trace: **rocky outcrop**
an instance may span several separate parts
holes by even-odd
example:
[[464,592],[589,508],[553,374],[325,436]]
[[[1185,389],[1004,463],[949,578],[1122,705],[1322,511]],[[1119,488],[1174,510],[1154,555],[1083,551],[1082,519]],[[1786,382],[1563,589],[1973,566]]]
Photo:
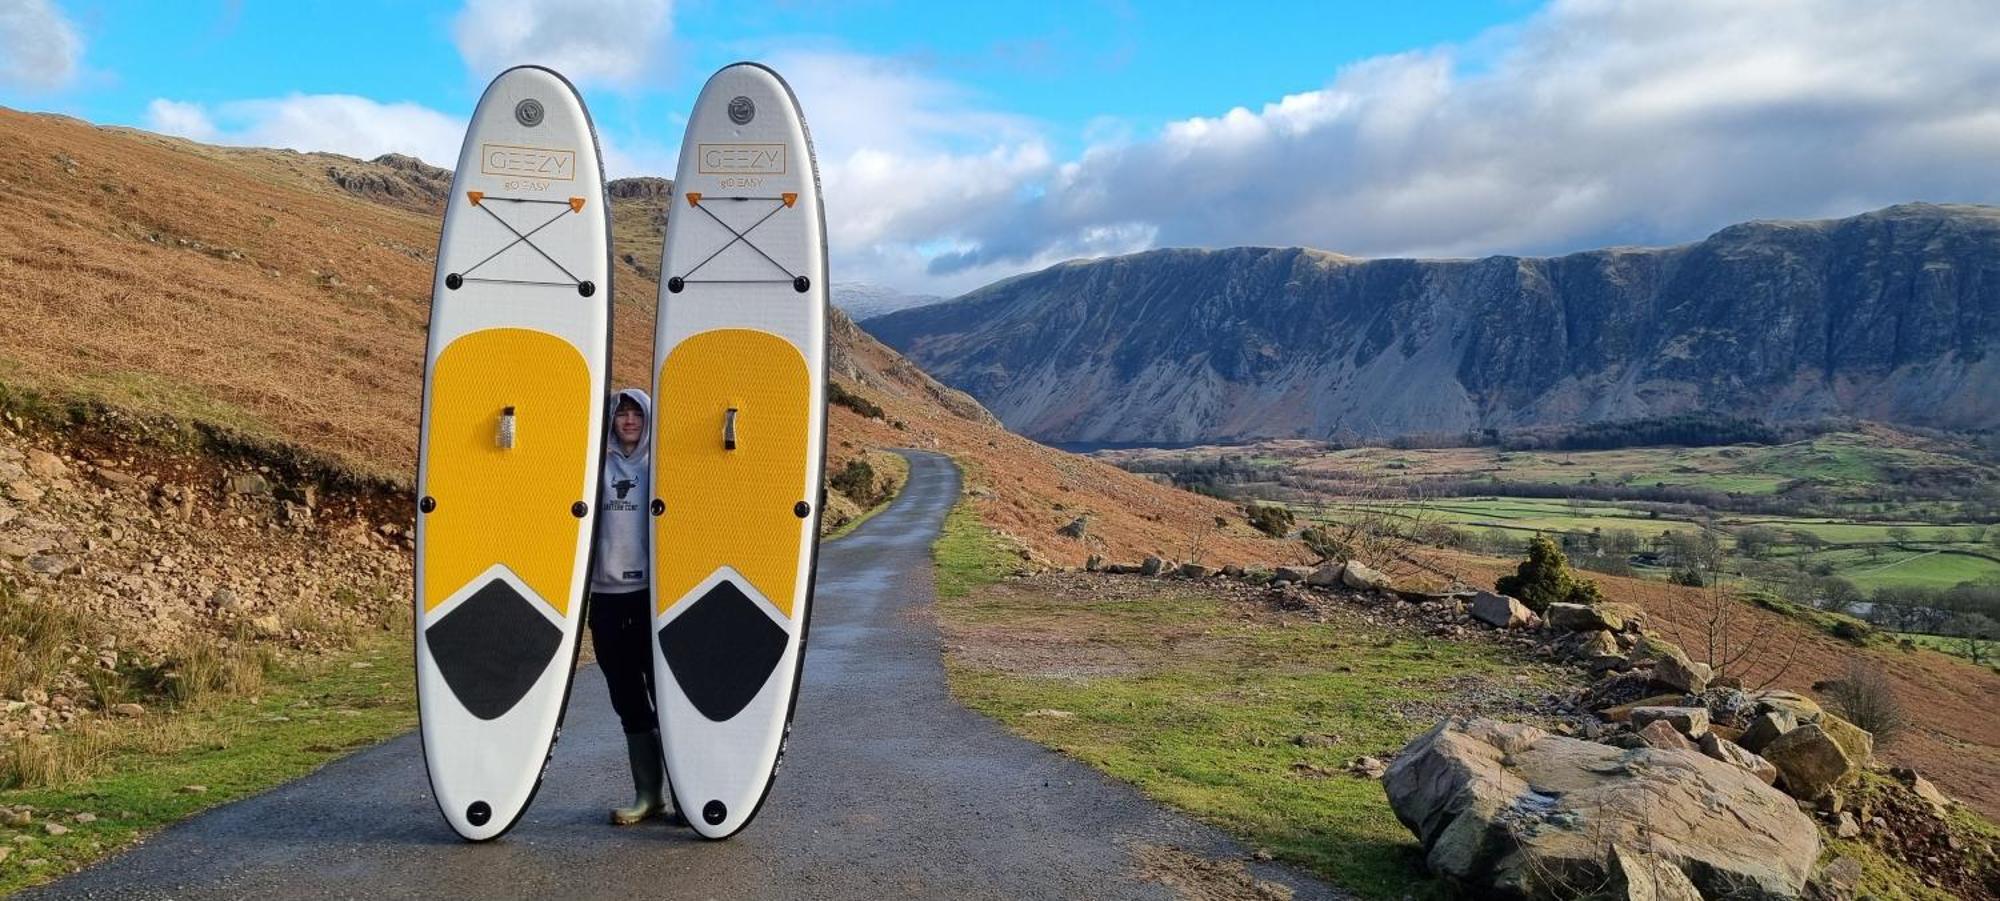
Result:
[[1712,409],[1775,420],[1837,415],[1938,427],[1991,428],[2000,425],[2000,320],[1988,315],[2000,293],[1990,261],[2000,257],[2000,208],[1911,204],[1835,221],[1749,223],[1724,229],[1700,243],[1661,249],[1620,248],[1549,258],[1492,257],[1479,260],[1358,260],[1300,248],[1180,249],[1069,263],[1003,281],[951,301],[869,319],[867,329],[948,384],[969,391],[1015,430],[1042,441],[1174,443],[1285,437],[1371,437],[1585,423]]
[[670,200],[673,192],[673,181],[662,177],[642,176],[614,179],[606,184],[606,194],[615,199],[662,203]]
[[441,214],[452,180],[451,170],[433,166],[413,157],[391,153],[367,162],[329,155],[325,173],[329,181],[342,190],[368,200],[425,214]]
[[1793,898],[1800,896],[1820,850],[1818,830],[1791,799],[1742,770],[1690,751],[1616,748],[1492,720],[1450,718],[1405,746],[1382,780],[1394,812],[1422,843],[1430,869],[1473,892],[1548,898],[1575,897],[1643,869],[1659,881],[1660,865],[1677,870],[1694,888],[1710,897]]
[[999,420],[965,392],[947,386],[899,356],[887,352],[870,336],[861,330],[845,312],[836,308],[828,310],[828,369],[863,386],[905,396],[926,399],[955,416],[978,424],[999,427]]

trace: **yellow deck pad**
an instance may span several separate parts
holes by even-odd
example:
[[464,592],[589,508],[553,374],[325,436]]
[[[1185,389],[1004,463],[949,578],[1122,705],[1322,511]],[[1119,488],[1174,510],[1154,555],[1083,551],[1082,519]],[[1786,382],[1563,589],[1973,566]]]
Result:
[[[752,329],[720,329],[692,335],[671,349],[659,372],[655,442],[656,496],[664,502],[666,512],[655,520],[654,546],[658,612],[664,613],[722,565],[731,566],[784,615],[792,617],[805,527],[793,507],[803,501],[817,502],[808,483],[812,385],[804,357],[795,345],[777,335]],[[725,448],[730,409],[735,409],[735,450]]]
[[[452,341],[435,359],[432,376],[423,494],[436,500],[436,508],[425,516],[423,602],[428,612],[496,563],[506,565],[544,602],[565,618],[579,568],[576,556],[581,522],[570,509],[577,501],[595,502],[584,495],[587,470],[599,462],[589,458],[590,415],[595,404],[587,363],[578,348],[556,335],[528,329],[500,328],[471,332]],[[515,446],[503,449],[499,440],[501,417],[509,406],[514,407]]]

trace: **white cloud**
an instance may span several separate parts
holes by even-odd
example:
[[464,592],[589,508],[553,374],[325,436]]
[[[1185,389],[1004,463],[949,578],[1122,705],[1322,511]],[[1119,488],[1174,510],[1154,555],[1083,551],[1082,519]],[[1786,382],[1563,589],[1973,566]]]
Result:
[[943,292],[1071,255],[1170,245],[1301,244],[1372,256],[1556,252],[1615,243],[1661,243],[1695,239],[1725,224],[1750,218],[1842,215],[1910,199],[2000,202],[1993,162],[2000,159],[2000,3],[1945,0],[1921,8],[1875,2],[1558,0],[1528,19],[1457,46],[1420,49],[1345,65],[1321,88],[1105,141],[1068,160],[1051,160],[1047,144],[1028,124],[979,112],[967,93],[878,62],[836,57],[778,63],[796,82],[815,131],[835,130],[821,154],[836,239],[854,244],[835,265],[875,267],[846,277]]
[[160,98],[150,102],[147,109],[148,128],[161,133],[178,136],[205,143],[215,143],[220,133],[204,107],[196,103],[181,102]]
[[529,63],[546,66],[581,84],[633,85],[654,69],[671,29],[671,0],[600,0],[583,4],[569,0],[469,0],[453,21],[452,35],[463,58],[475,75],[487,79],[510,67]]
[[[976,248],[964,235],[982,211],[1007,207],[1022,188],[1048,178],[1056,164],[1034,121],[989,110],[969,91],[898,60],[841,52],[795,51],[773,55],[771,62],[798,94],[812,132],[824,186],[831,256],[837,280],[882,283],[946,293],[976,286],[995,273],[972,268],[942,280],[925,275],[932,260]],[[1050,262],[1062,258],[1051,248]]]
[[13,87],[31,90],[55,90],[69,85],[78,75],[84,45],[74,26],[48,0],[4,0],[0,5],[0,87]]
[[353,95],[294,95],[281,98],[231,101],[212,106],[156,98],[148,107],[147,128],[210,143],[333,152],[365,159],[392,152],[408,154],[445,168],[455,167],[466,121],[414,103],[384,103]]

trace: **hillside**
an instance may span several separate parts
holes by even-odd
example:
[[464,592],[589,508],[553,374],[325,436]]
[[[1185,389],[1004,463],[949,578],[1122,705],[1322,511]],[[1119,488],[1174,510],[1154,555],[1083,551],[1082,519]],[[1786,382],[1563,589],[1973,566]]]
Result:
[[[222,426],[237,435],[304,449],[361,474],[407,485],[414,468],[425,320],[437,237],[436,198],[447,173],[402,157],[366,162],[331,155],[211,147],[152,134],[0,109],[0,200],[10,212],[0,232],[0,387],[58,398],[87,397],[133,413]],[[1112,467],[1042,447],[999,428],[978,404],[935,381],[835,313],[833,329],[835,381],[882,409],[879,419],[836,406],[829,426],[834,467],[868,447],[915,446],[944,449],[966,465],[980,514],[1038,559],[1074,564],[1093,552],[1130,559],[1146,552],[1182,556],[1198,535],[1209,552],[1246,560],[1278,557],[1225,503],[1187,496]],[[614,379],[626,385],[648,382],[659,233],[671,185],[660,179],[626,179],[613,185],[616,234]],[[1062,537],[1055,531],[1085,510],[1094,514],[1085,540]],[[1234,522],[1218,532],[1217,516]]]
[[1387,436],[1616,420],[1710,408],[1777,420],[1842,415],[1901,424],[1967,429],[2000,426],[2000,227],[2000,207],[1908,204],[1836,221],[1747,222],[1690,245],[1653,249],[1615,248],[1551,258],[1492,257],[1478,260],[1361,260],[1300,248],[1174,249],[1064,264],[997,283],[946,303],[869,319],[868,330],[943,380],[971,392],[1012,428],[1041,441],[1169,444],[1282,437]]

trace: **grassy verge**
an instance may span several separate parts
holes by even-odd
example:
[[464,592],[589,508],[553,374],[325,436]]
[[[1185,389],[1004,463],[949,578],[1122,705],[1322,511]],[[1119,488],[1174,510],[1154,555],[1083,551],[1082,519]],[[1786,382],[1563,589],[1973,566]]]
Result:
[[996,582],[1009,573],[1018,559],[999,538],[983,526],[969,500],[961,500],[948,514],[933,548],[933,555],[937,565],[936,590],[940,600],[963,598],[975,588]]
[[415,707],[407,636],[376,632],[359,638],[351,650],[295,664],[272,666],[257,697],[216,696],[178,708],[172,715],[149,714],[142,720],[104,726],[102,731],[59,736],[56,742],[91,743],[95,774],[42,787],[0,790],[0,808],[33,807],[33,822],[23,826],[0,826],[0,848],[12,850],[0,864],[0,895],[48,881],[114,852],[149,833],[215,805],[260,792],[310,772],[333,759],[414,727]]
[[959,648],[946,662],[951,686],[959,700],[1024,737],[1071,755],[1173,806],[1367,898],[1444,897],[1446,889],[1425,875],[1421,849],[1392,813],[1379,783],[1345,771],[1355,756],[1386,756],[1448,713],[1499,695],[1535,696],[1549,686],[1515,682],[1512,674],[1535,671],[1493,649],[1430,640],[1345,618],[1319,623],[1255,612],[1249,603],[1207,596],[1198,588],[1120,580],[1136,589],[1102,595],[1046,589],[1042,579],[979,588],[978,539],[966,531],[949,529],[939,544],[940,584],[957,586],[939,605],[949,643]]

